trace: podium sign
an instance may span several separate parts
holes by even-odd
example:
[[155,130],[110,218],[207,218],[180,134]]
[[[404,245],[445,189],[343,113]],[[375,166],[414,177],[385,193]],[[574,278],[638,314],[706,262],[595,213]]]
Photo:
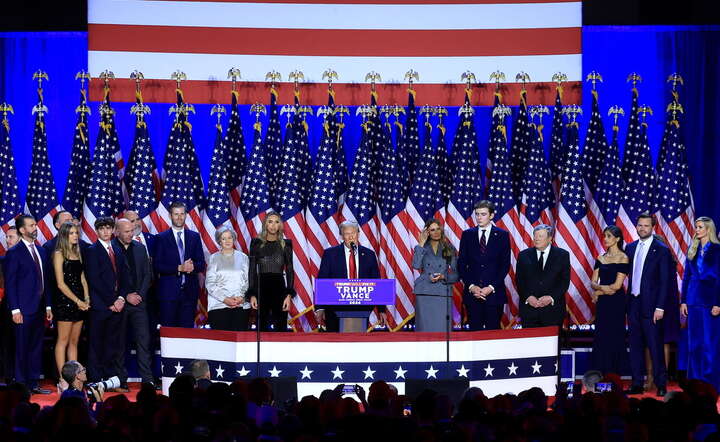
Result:
[[395,304],[395,279],[316,279],[315,284],[315,295],[314,304],[319,305],[356,306],[389,305]]

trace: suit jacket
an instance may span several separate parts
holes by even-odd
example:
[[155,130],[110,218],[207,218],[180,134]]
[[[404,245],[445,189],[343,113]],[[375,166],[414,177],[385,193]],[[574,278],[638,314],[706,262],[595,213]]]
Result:
[[[668,285],[672,278],[668,271],[672,258],[669,249],[660,241],[653,239],[649,246],[650,247],[646,256],[641,277],[640,297],[641,299],[641,314],[645,317],[651,317],[656,309],[665,309],[668,290]],[[629,258],[630,272],[628,275],[628,300],[630,301],[635,293],[635,290],[632,285],[633,281],[634,259],[638,241],[634,241],[628,245],[625,252]]]
[[52,271],[46,252],[42,247],[35,246],[43,271],[43,288],[39,287],[36,265],[29,250],[22,240],[6,252],[4,263],[5,295],[9,311],[19,309],[22,314],[32,314],[40,311],[44,302],[44,307],[51,307],[52,297],[49,288],[49,275]]
[[[348,278],[348,271],[345,258],[345,247],[342,243],[336,246],[324,250],[317,278],[320,279],[344,279]],[[358,276],[363,279],[380,279],[380,274],[377,259],[375,253],[371,250],[363,246],[358,246],[357,250],[359,266],[358,271]],[[354,306],[346,306],[342,310],[372,310],[372,307]],[[383,310],[385,306],[379,306],[379,309]],[[323,306],[316,306],[322,309]]]
[[[524,250],[519,254],[516,269],[516,278],[519,297],[521,318],[536,312],[551,316],[559,324],[564,320],[565,310],[565,295],[569,287],[570,279],[570,260],[568,251],[558,247],[550,246],[548,255],[545,260],[544,268],[541,272],[538,265],[536,248],[532,247]],[[554,302],[552,305],[537,309],[526,304],[527,299],[531,296],[539,298],[546,295],[551,296]]]
[[[206,264],[199,234],[188,229],[184,230],[185,242],[184,246],[185,256],[181,262],[175,237],[172,227],[156,236],[154,243],[155,256],[152,261],[154,270],[158,277],[157,292],[159,299],[164,300],[176,299],[179,295],[183,276],[185,276],[185,287],[188,293],[199,295],[199,287],[198,274],[205,271]],[[194,266],[194,271],[188,274],[180,274],[177,269],[186,259],[191,259]]]
[[146,248],[149,255],[152,259],[155,255],[156,245],[157,239],[157,235],[147,232],[143,232],[142,234],[145,240],[146,244],[142,244]]
[[489,305],[499,305],[507,303],[507,295],[504,280],[509,271],[511,259],[510,241],[508,232],[495,226],[491,226],[485,255],[480,253],[480,244],[478,234],[479,228],[475,227],[465,230],[462,234],[460,243],[458,263],[458,271],[465,288],[463,296],[465,302],[476,300],[469,292],[470,285],[481,287],[492,285],[496,291],[487,297],[485,302]]
[[117,273],[113,267],[108,252],[99,240],[88,247],[85,253],[85,275],[89,288],[92,311],[111,313],[109,309],[119,296],[124,298],[127,294],[127,266],[122,249],[112,241],[111,244],[115,257]]
[[[152,281],[152,270],[149,257],[144,245],[138,242],[133,240],[124,252],[132,254],[135,266],[134,273],[134,284],[132,283],[133,279],[129,278],[131,274],[130,262],[127,260],[125,261],[126,271],[128,276],[127,283],[127,293],[137,292],[144,300],[136,307],[143,307],[146,305],[147,297]],[[123,250],[124,246],[116,239],[113,239],[113,246]],[[130,303],[128,307],[132,306]]]
[[703,259],[703,264],[702,269],[698,268],[699,249],[693,260],[687,259],[686,260],[682,286],[682,302],[692,306],[700,306],[707,307],[720,306],[720,244],[710,243]]

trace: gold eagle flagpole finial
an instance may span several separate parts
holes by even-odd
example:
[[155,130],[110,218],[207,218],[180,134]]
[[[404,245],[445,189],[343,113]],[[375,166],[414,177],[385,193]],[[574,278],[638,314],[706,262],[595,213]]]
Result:
[[89,106],[87,106],[87,93],[85,89],[85,80],[89,84],[91,80],[91,75],[86,70],[82,70],[75,74],[75,80],[80,80],[81,84],[81,102],[75,110],[76,113],[80,113],[84,119],[86,116],[91,114],[91,110]]
[[256,120],[254,125],[254,129],[260,132],[262,127],[260,120],[260,114],[266,114],[266,107],[262,104],[257,102],[250,107],[250,113],[255,115]]
[[239,68],[234,67],[229,69],[227,74],[227,78],[231,80],[231,89],[233,92],[237,92],[237,80],[241,78],[241,72]]
[[225,107],[220,104],[215,104],[211,109],[210,114],[213,115],[217,115],[217,120],[216,127],[220,130],[222,126],[221,125],[221,120],[222,116],[226,113],[226,111]]
[[365,82],[369,81],[371,86],[371,92],[374,93],[376,92],[376,83],[380,81],[382,81],[381,76],[380,74],[374,71],[370,71],[372,72],[367,73],[365,77]]
[[413,90],[413,84],[414,80],[419,82],[419,73],[413,69],[409,69],[404,75],[404,79],[408,81],[408,86],[409,90]]
[[568,126],[572,125],[578,128],[577,119],[578,115],[582,115],[583,112],[581,107],[577,105],[573,104],[574,105],[567,105],[562,107],[561,113],[567,117],[569,121]]
[[673,73],[668,77],[667,82],[671,82],[672,84],[672,90],[674,93],[677,89],[677,85],[679,84],[684,86],[684,81],[682,76],[681,76],[677,73]]
[[614,105],[608,109],[608,116],[612,116],[613,118],[613,130],[617,132],[619,130],[618,121],[619,117],[625,115],[624,109],[618,105]]
[[33,80],[38,80],[38,87],[37,91],[38,95],[38,102],[32,109],[32,114],[38,113],[41,116],[48,112],[48,108],[44,105],[44,101],[42,84],[43,80],[49,81],[49,77],[47,73],[41,70],[37,70],[33,75]]
[[684,110],[681,104],[675,101],[674,101],[668,105],[666,110],[667,112],[672,114],[673,121],[677,121],[676,117],[678,113],[683,114]]
[[648,114],[652,117],[653,113],[652,108],[648,105],[644,105],[639,106],[638,111],[642,117],[642,124],[646,124],[646,118]]
[[330,68],[329,68],[324,71],[322,75],[322,80],[327,79],[328,85],[328,90],[332,91],[333,89],[333,80],[337,80],[340,78],[339,77],[338,73],[334,70]]
[[0,111],[2,114],[2,122],[5,126],[8,131],[9,131],[9,126],[7,118],[7,114],[9,113],[14,114],[14,110],[12,106],[9,104],[4,102],[0,104]]
[[526,90],[526,84],[531,81],[529,74],[528,74],[523,71],[522,71],[517,74],[515,78],[516,82],[520,82],[522,85],[522,91],[525,92]]
[[634,89],[638,83],[642,82],[642,77],[638,74],[634,72],[630,74],[629,74],[627,78],[626,82],[631,82]]
[[501,70],[496,70],[490,74],[489,79],[495,83],[495,90],[496,94],[500,89],[501,85],[502,82],[506,80],[505,72],[504,74]]
[[602,77],[598,72],[593,70],[587,75],[586,80],[587,81],[591,82],[593,91],[594,90],[596,90],[596,86],[597,82],[603,82],[603,78]]

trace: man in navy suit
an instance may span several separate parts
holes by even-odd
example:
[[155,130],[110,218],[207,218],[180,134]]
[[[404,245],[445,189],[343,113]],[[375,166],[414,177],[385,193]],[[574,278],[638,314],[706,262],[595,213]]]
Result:
[[37,234],[36,220],[30,215],[20,215],[15,222],[21,241],[7,251],[5,259],[5,290],[8,308],[11,312],[15,338],[15,367],[14,372],[15,380],[28,386],[34,393],[49,394],[51,391],[38,388],[38,381],[40,377],[42,354],[42,340],[44,332],[44,320],[52,320],[50,289],[46,289],[48,285],[48,274],[51,270],[45,250],[35,245]]
[[666,392],[667,374],[664,355],[664,311],[669,284],[673,283],[675,276],[668,271],[672,257],[669,249],[662,243],[654,239],[653,232],[656,221],[650,214],[642,214],[637,218],[636,229],[639,239],[629,244],[625,251],[630,261],[630,273],[628,277],[628,307],[627,311],[629,330],[630,362],[632,375],[632,385],[629,391],[630,395],[643,393],[643,370],[645,366],[645,347],[649,349],[652,362],[654,378],[658,396],[664,396]]
[[92,382],[118,375],[122,386],[116,391],[127,392],[126,373],[124,366],[124,338],[126,331],[126,321],[125,308],[127,291],[126,276],[127,270],[123,250],[111,241],[115,224],[113,219],[108,217],[97,218],[94,224],[98,240],[87,248],[85,255],[85,275],[89,287],[91,304],[89,319],[90,323],[89,337],[88,377]]
[[[7,299],[4,295],[4,276],[5,256],[0,256],[0,290],[2,291],[0,305],[0,383],[10,383],[13,377],[15,357],[14,356],[14,346],[13,325],[7,306]],[[6,250],[10,249],[20,241],[16,226],[12,226],[5,232]]]
[[199,234],[185,228],[185,223],[187,212],[185,204],[181,202],[175,202],[170,205],[170,213],[172,224],[171,228],[157,235],[155,243],[155,257],[153,261],[154,269],[158,276],[157,295],[159,304],[160,322],[162,326],[182,327],[193,328],[199,292],[198,274],[204,272],[206,265]]
[[[380,274],[376,254],[371,250],[358,244],[359,232],[359,225],[353,221],[345,221],[340,224],[340,232],[344,243],[324,250],[317,278],[322,279],[380,279]],[[336,313],[340,309],[330,306],[316,306],[320,323],[324,319],[327,331],[339,331],[339,323]],[[369,315],[373,308],[364,306],[342,307],[342,311],[349,311],[353,310],[364,311]],[[384,325],[384,315],[380,314],[380,323]],[[379,306],[379,311],[384,312],[385,306]]]
[[459,250],[458,267],[458,273],[464,284],[463,300],[468,316],[469,327],[470,331],[499,329],[504,306],[508,300],[504,280],[509,270],[511,253],[509,236],[508,232],[491,224],[496,210],[492,202],[484,200],[475,204],[474,213],[478,226],[466,230],[462,233]]

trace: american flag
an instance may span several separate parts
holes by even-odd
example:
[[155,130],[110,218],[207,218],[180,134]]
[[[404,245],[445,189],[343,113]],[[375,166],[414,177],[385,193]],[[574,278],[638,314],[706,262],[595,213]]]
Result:
[[[340,120],[336,121],[337,131],[337,137],[335,159],[336,163],[334,168],[335,174],[335,187],[336,195],[339,207],[341,207],[345,200],[349,187],[349,182],[348,165],[344,147],[344,141],[343,137],[345,124],[343,121],[343,111],[348,109],[346,108],[340,110]],[[338,211],[336,217],[341,220],[341,211]],[[334,92],[331,96],[332,102],[334,105]]]
[[[211,163],[207,194],[207,206],[203,214],[203,224],[205,229],[212,238],[214,238],[216,229],[224,225],[229,227],[230,215],[230,209],[228,179],[228,171],[229,167],[228,160],[226,156],[226,146],[223,139],[222,127],[219,122],[216,126],[216,133]],[[206,254],[213,254],[219,250],[216,243],[211,244],[206,244]]]
[[588,210],[585,194],[585,186],[582,170],[582,160],[580,154],[578,128],[577,122],[573,121],[568,125],[567,134],[567,154],[562,179],[556,229],[555,241],[558,246],[570,252],[571,267],[570,284],[566,298],[569,313],[575,323],[584,324],[590,322],[594,315],[594,307],[590,289],[594,265],[594,251],[590,248],[592,231],[588,218]]
[[[503,0],[470,0],[461,2],[376,0],[372,2],[349,1],[329,3],[323,0],[300,0],[289,2],[199,1],[88,0],[88,26],[89,72],[105,69],[128,73],[140,65],[147,80],[165,80],[169,66],[183,66],[195,81],[187,82],[188,98],[195,102],[209,102],[219,89],[218,79],[231,65],[242,64],[249,97],[262,96],[268,65],[281,72],[303,70],[307,82],[318,83],[324,70],[331,67],[343,77],[343,83],[336,83],[338,102],[359,106],[364,98],[357,93],[357,85],[364,82],[368,65],[381,74],[388,85],[380,85],[382,93],[395,103],[403,99],[404,90],[397,88],[410,66],[422,74],[422,82],[416,83],[417,91],[431,103],[452,106],[462,100],[464,85],[454,84],[460,66],[472,66],[480,72],[492,72],[500,66],[507,72],[527,71],[535,78],[550,79],[557,70],[566,73],[570,82],[582,81],[582,1],[541,0],[508,2]],[[310,86],[307,104],[320,105],[326,102],[325,88]],[[158,87],[150,101],[173,102],[170,88]],[[281,89],[291,85],[282,82]]]
[[[378,133],[381,129],[379,119],[366,119],[363,125],[363,129],[360,143],[350,177],[349,188],[345,202],[342,209],[342,218],[356,221],[360,227],[360,233],[359,240],[360,244],[375,251],[379,251],[379,241],[377,207],[377,202],[373,190],[375,178],[374,169],[374,158],[379,137]],[[373,106],[377,111],[375,96],[370,96]]]
[[408,233],[414,246],[417,242],[418,236],[423,229],[426,221],[434,217],[442,218],[441,211],[444,207],[442,193],[438,191],[440,182],[438,171],[437,156],[432,144],[432,125],[426,121],[425,126],[423,149],[418,159],[415,177],[408,195],[406,209],[409,220],[407,227]]
[[[439,131],[437,153],[437,166],[439,181],[439,187],[444,207],[448,205],[452,190],[453,182],[453,166],[450,161],[448,153],[446,138],[446,130],[441,117],[437,127]],[[443,215],[443,220],[446,215]]]
[[660,208],[658,219],[657,230],[664,237],[678,264],[678,283],[682,283],[686,254],[694,233],[694,224],[695,214],[688,173],[688,167],[685,155],[685,147],[682,140],[679,117],[680,108],[677,101],[672,101],[662,145],[661,156],[662,163],[658,163],[658,204]]
[[283,141],[281,132],[280,113],[277,104],[278,93],[274,86],[271,90],[270,98],[268,127],[265,135],[264,148],[266,167],[272,207],[279,211],[278,198],[278,184],[280,177],[281,171],[280,167],[282,163],[281,158],[281,154],[283,150]]
[[568,152],[568,147],[565,143],[564,136],[564,129],[562,113],[562,86],[556,87],[556,98],[553,113],[553,118],[551,135],[550,158],[550,166],[552,177],[552,182],[556,200],[559,202],[560,191],[563,169],[565,165]]
[[270,194],[266,166],[267,162],[265,158],[264,145],[261,133],[262,129],[261,124],[258,120],[254,125],[253,145],[247,163],[247,173],[241,193],[240,204],[240,212],[245,222],[246,229],[242,229],[244,242],[248,245],[252,238],[257,236],[261,231],[262,222],[267,212],[271,209]]
[[520,203],[522,196],[522,187],[523,187],[527,164],[530,158],[531,147],[536,136],[531,135],[532,127],[529,121],[527,103],[527,92],[523,90],[520,97],[520,104],[513,125],[513,131],[511,143],[510,158],[509,156],[513,181],[513,194],[517,203]]
[[529,135],[527,157],[524,172],[524,176],[521,182],[521,192],[522,196],[520,208],[520,218],[524,228],[523,236],[528,247],[532,246],[533,228],[540,224],[553,225],[552,211],[555,201],[552,186],[550,171],[545,159],[542,139],[541,126],[528,125]]
[[125,181],[129,196],[128,209],[136,211],[146,230],[155,233],[161,232],[169,228],[168,223],[157,215],[156,210],[158,206],[160,186],[160,177],[158,172],[156,159],[152,148],[150,136],[144,116],[145,110],[141,95],[137,93],[136,121],[133,144],[129,159]]
[[[314,277],[318,271],[323,251],[327,248],[338,244],[339,197],[346,191],[342,187],[343,182],[338,180],[339,176],[337,168],[343,169],[344,155],[340,159],[338,155],[342,151],[341,138],[341,131],[335,113],[336,108],[332,96],[332,90],[329,90],[325,119],[319,148],[317,153],[306,214],[307,227],[305,233],[308,245],[308,255],[310,267],[310,274]],[[346,173],[348,168],[344,167]]]
[[293,241],[293,265],[295,273],[295,290],[297,294],[293,299],[290,310],[291,319],[293,323],[293,328],[298,331],[309,331],[315,329],[317,325],[312,308],[312,299],[313,287],[308,256],[308,245],[305,237],[306,223],[304,214],[309,188],[310,171],[312,166],[309,151],[307,125],[300,113],[302,109],[298,103],[298,94],[296,100],[292,122],[287,130],[286,140],[281,157],[277,204],[284,223],[285,236]]
[[95,144],[90,183],[83,208],[82,229],[83,236],[86,241],[95,242],[97,238],[94,226],[95,220],[100,217],[116,216],[123,212],[125,208],[121,184],[118,179],[114,151],[114,146],[118,145],[114,119],[114,112],[109,101],[109,95],[107,95],[100,107],[101,121],[97,139]]
[[408,104],[406,112],[406,117],[404,129],[400,135],[398,142],[398,149],[399,157],[398,166],[400,175],[404,178],[401,185],[405,187],[406,191],[413,181],[417,162],[420,154],[420,145],[417,110],[415,103],[415,91],[409,88],[408,93]]
[[615,224],[620,206],[622,193],[625,186],[622,178],[622,174],[620,166],[618,140],[619,127],[614,125],[613,128],[613,138],[603,162],[601,170],[598,176],[597,185],[594,198],[596,202],[601,215],[599,218],[601,225],[606,226]]
[[41,245],[52,238],[57,232],[52,221],[54,216],[61,207],[58,203],[57,193],[48,155],[48,149],[44,115],[48,111],[43,102],[42,89],[38,89],[38,104],[32,109],[35,116],[32,150],[32,161],[24,212],[31,215],[37,220],[38,233],[37,240]]
[[[396,278],[396,296],[394,305],[387,306],[386,317],[388,328],[396,332],[414,316],[414,304],[413,283],[416,275],[411,266],[412,248],[416,242],[408,231],[408,227],[413,223],[406,211],[406,199],[405,188],[402,184],[402,178],[398,171],[396,154],[393,148],[389,130],[381,122],[379,117],[376,113],[371,119],[372,124],[371,135],[377,138],[375,144],[378,154],[378,204],[380,236],[379,249],[376,249],[382,277]],[[374,323],[375,317],[371,314],[370,321]],[[433,184],[437,184],[436,175]]]
[[91,175],[91,170],[92,166],[89,147],[89,136],[87,122],[87,116],[90,110],[87,106],[86,93],[84,89],[81,90],[80,104],[77,109],[78,114],[78,118],[74,132],[74,137],[70,165],[63,198],[62,206],[76,218],[80,219],[83,212],[83,204],[86,196]]
[[258,120],[253,127],[253,144],[247,164],[247,174],[242,190],[240,201],[240,212],[245,222],[246,229],[242,231],[245,244],[250,244],[250,241],[259,234],[262,228],[262,222],[268,210],[272,208],[270,201],[270,189],[269,187],[266,167],[267,163],[265,159],[264,144],[262,140],[262,125]]
[[15,217],[22,212],[22,207],[19,199],[17,177],[14,162],[14,157],[11,144],[9,120],[3,115],[3,119],[0,123],[0,227],[0,255],[4,255],[7,248],[5,233],[9,227],[13,226]]
[[515,269],[518,255],[525,244],[521,233],[523,229],[513,194],[512,183],[512,175],[508,158],[505,118],[505,114],[500,106],[499,99],[493,110],[492,120],[491,139],[488,155],[488,166],[493,170],[488,189],[488,198],[495,206],[495,214],[494,218],[496,226],[509,232],[511,251],[511,266],[505,280],[505,287],[510,295],[504,312],[503,323],[506,327],[514,325],[517,321],[519,313],[519,297],[515,280]]
[[630,243],[638,238],[635,226],[636,219],[642,213],[653,212],[655,201],[654,195],[656,184],[655,170],[652,165],[646,130],[646,123],[640,121],[638,98],[638,90],[633,86],[632,93],[632,102],[622,168],[622,176],[625,186],[617,219],[617,225],[622,229],[625,242]]
[[[473,205],[482,198],[482,182],[480,162],[477,158],[477,136],[473,119],[473,111],[469,104],[469,92],[468,90],[454,139],[451,159],[454,173],[452,190],[447,208],[445,219],[445,232],[449,241],[458,251],[461,236],[463,231],[474,225],[473,214]],[[462,322],[462,291],[457,283],[453,288],[453,323],[459,326]]]
[[238,95],[237,91],[232,91],[231,95],[230,116],[226,133],[223,142],[225,154],[227,181],[227,186],[229,190],[230,214],[230,223],[235,231],[238,238],[238,246],[245,252],[249,252],[249,242],[244,242],[247,233],[247,227],[241,210],[239,210],[243,185],[246,172],[246,146],[238,106]]

